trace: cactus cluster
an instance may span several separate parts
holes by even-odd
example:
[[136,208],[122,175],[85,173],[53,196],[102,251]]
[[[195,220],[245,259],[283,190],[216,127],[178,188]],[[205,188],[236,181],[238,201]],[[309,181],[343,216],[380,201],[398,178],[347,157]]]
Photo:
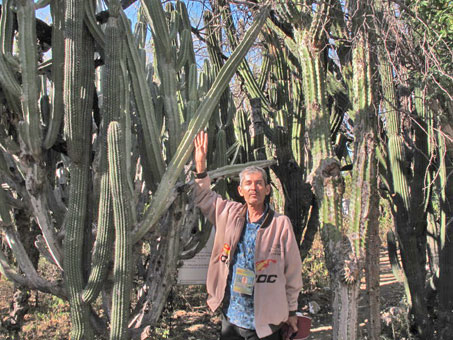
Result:
[[[2,228],[11,242],[22,276],[0,251],[1,272],[24,287],[35,288],[69,299],[71,307],[71,339],[93,339],[99,330],[93,328],[93,320],[100,320],[93,306],[100,294],[106,302],[110,339],[125,339],[140,333],[157,319],[174,280],[180,254],[188,257],[206,239],[200,235],[188,243],[179,241],[194,225],[198,226],[198,214],[187,197],[187,188],[177,190],[176,181],[184,181],[183,173],[192,153],[192,141],[197,133],[208,124],[216,128],[215,167],[227,166],[227,133],[232,134],[232,98],[224,95],[230,80],[263,26],[269,10],[264,6],[243,38],[224,64],[218,64],[214,74],[208,65],[199,76],[192,39],[192,29],[186,5],[179,1],[164,7],[159,0],[142,0],[135,32],[119,0],[108,1],[105,12],[99,13],[96,1],[59,1],[43,2],[38,6],[49,6],[52,18],[52,59],[43,62],[37,43],[35,5],[33,1],[3,1],[1,16],[0,93],[2,101],[0,169],[3,186],[0,190]],[[14,209],[23,209],[36,219],[42,234],[37,244],[42,253],[64,272],[64,285],[40,278],[15,230]],[[130,307],[132,279],[137,274],[145,284],[142,297],[132,316]],[[148,268],[137,273],[135,260],[139,255]],[[144,46],[151,42],[154,48],[151,59]],[[221,118],[210,119],[215,110],[222,111]],[[226,167],[221,176],[239,171]],[[141,249],[147,245],[153,252],[145,254]],[[152,34],[147,38],[148,27]]]

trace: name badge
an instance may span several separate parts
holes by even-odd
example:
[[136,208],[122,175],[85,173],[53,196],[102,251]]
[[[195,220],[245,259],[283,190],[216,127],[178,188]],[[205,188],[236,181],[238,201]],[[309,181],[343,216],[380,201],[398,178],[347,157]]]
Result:
[[233,291],[239,293],[247,295],[252,295],[255,278],[255,273],[252,271],[247,269],[241,268],[237,268],[236,270],[235,283],[234,281]]

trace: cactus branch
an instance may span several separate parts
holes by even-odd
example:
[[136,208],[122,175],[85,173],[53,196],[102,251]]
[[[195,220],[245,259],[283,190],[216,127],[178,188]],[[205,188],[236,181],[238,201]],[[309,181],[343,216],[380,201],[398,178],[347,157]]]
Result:
[[108,135],[109,180],[112,198],[115,232],[114,284],[113,291],[111,325],[110,340],[121,340],[127,338],[129,309],[131,291],[132,275],[130,268],[132,264],[132,246],[129,238],[131,227],[131,214],[128,196],[127,171],[124,148],[123,150],[124,142],[120,126],[116,121],[109,124]]
[[261,12],[255,19],[254,23],[247,32],[243,40],[220,71],[205,98],[198,108],[179,146],[177,151],[173,157],[153,199],[152,203],[146,214],[143,221],[135,232],[133,237],[134,243],[141,239],[147,232],[151,230],[162,215],[166,206],[168,197],[182,170],[185,164],[190,157],[193,147],[192,142],[196,135],[207,123],[212,113],[228,83],[238,66],[256,38],[268,14],[269,9],[265,6]]

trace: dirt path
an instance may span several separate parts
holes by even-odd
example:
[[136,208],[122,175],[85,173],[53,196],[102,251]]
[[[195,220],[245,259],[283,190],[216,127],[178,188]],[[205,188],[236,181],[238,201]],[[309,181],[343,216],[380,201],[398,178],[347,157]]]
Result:
[[[380,253],[380,291],[381,313],[390,307],[398,305],[404,294],[404,289],[401,283],[397,281],[392,273],[387,251],[382,249]],[[313,323],[310,337],[307,339],[328,340],[332,339],[331,313],[327,312],[319,315],[312,315],[312,321]],[[361,291],[362,297],[359,306],[360,333],[366,332],[366,325],[367,321],[365,318],[366,309],[365,288],[364,280],[362,280]],[[329,301],[323,301],[321,302],[329,303]]]

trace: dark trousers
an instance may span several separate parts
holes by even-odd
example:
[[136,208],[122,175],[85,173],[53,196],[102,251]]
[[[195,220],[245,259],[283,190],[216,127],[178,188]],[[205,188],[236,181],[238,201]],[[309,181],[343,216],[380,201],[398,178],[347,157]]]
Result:
[[251,330],[242,328],[235,325],[229,322],[225,315],[224,316],[222,312],[222,324],[220,340],[281,340],[280,330],[264,338],[259,338],[255,330]]

